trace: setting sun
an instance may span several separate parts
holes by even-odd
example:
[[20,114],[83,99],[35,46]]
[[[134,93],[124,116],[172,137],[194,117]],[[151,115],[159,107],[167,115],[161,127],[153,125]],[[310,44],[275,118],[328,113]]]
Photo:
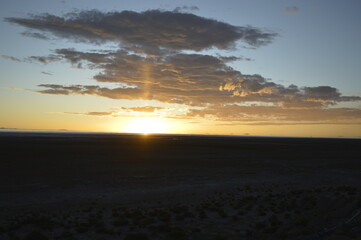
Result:
[[140,118],[142,119],[137,119],[135,120],[125,127],[124,131],[130,133],[142,133],[146,134],[153,133],[166,133],[168,128],[167,124],[163,122],[159,119],[151,118]]

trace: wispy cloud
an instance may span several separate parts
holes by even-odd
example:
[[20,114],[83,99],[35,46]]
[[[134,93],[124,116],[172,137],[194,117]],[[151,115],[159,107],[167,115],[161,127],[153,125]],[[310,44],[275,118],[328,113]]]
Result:
[[0,130],[18,130],[18,128],[14,128],[4,127],[0,127]]
[[125,117],[134,116],[133,113],[137,114],[140,113],[145,113],[150,114],[157,113],[158,111],[166,109],[167,108],[159,107],[149,106],[146,106],[142,107],[121,107],[105,112],[62,112],[65,114],[85,115],[88,116],[97,116],[102,117],[106,116],[115,117]]
[[46,40],[50,40],[52,38],[50,38],[44,34],[36,32],[32,32],[26,31],[22,33],[23,36],[35,38],[40,39]]
[[165,109],[166,108],[160,107],[149,106],[146,106],[142,107],[121,107],[121,109],[127,111],[140,112],[149,113],[153,113],[157,111]]
[[42,71],[41,73],[45,75],[53,75],[53,74],[48,72]]
[[6,89],[13,90],[22,90],[20,91],[26,90],[22,88],[10,87],[6,87]]
[[64,114],[79,115],[95,116],[103,117],[104,116],[112,116],[113,114],[112,110],[111,112],[87,112],[83,113],[75,112],[63,112]]
[[294,6],[289,6],[291,7],[287,7],[282,11],[287,14],[292,14],[299,13],[300,11],[300,9],[298,7]]
[[4,59],[18,62],[20,62],[22,61],[18,58],[12,56],[2,55],[0,57]]

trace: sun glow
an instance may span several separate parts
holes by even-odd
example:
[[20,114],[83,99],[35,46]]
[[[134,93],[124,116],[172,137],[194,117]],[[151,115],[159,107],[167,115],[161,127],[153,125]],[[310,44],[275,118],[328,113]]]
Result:
[[141,133],[145,134],[156,133],[166,133],[168,129],[168,128],[167,124],[162,121],[161,119],[151,118],[140,118],[142,119],[137,119],[135,120],[125,127],[124,131],[130,133]]

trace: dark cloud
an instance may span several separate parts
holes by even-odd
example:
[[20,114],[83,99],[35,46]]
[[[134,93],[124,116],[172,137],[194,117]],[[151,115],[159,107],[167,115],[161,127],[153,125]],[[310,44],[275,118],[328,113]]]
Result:
[[318,87],[307,87],[303,88],[305,95],[309,100],[320,101],[332,101],[335,99],[339,99],[341,95],[336,88],[335,88],[328,86],[320,86]]
[[287,7],[284,9],[284,13],[290,14],[294,14],[299,12],[300,10],[299,8],[295,6],[290,6],[292,7]]
[[22,61],[18,58],[12,56],[2,55],[0,57],[4,59],[18,62],[20,62]]
[[278,34],[269,32],[250,26],[235,26],[215,20],[202,17],[189,13],[185,13],[155,10],[151,10],[139,13],[131,11],[113,12],[106,13],[95,10],[87,11],[73,12],[61,17],[49,14],[38,15],[34,15],[28,18],[5,18],[6,21],[18,24],[30,29],[40,30],[46,33],[50,33],[58,37],[81,41],[96,43],[101,43],[107,41],[117,41],[126,46],[139,46],[151,48],[163,48],[177,50],[189,49],[192,50],[200,50],[215,47],[222,49],[230,47],[238,40],[242,41],[252,46],[257,46],[265,45],[271,42]]

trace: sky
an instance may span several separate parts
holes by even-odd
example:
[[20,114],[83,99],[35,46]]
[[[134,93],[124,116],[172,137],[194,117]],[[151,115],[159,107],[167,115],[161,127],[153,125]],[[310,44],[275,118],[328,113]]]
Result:
[[297,0],[161,1],[96,1],[1,0],[0,12],[0,130],[23,130],[162,133],[274,136],[329,137],[361,137],[361,39],[360,16],[361,2],[357,0]]

